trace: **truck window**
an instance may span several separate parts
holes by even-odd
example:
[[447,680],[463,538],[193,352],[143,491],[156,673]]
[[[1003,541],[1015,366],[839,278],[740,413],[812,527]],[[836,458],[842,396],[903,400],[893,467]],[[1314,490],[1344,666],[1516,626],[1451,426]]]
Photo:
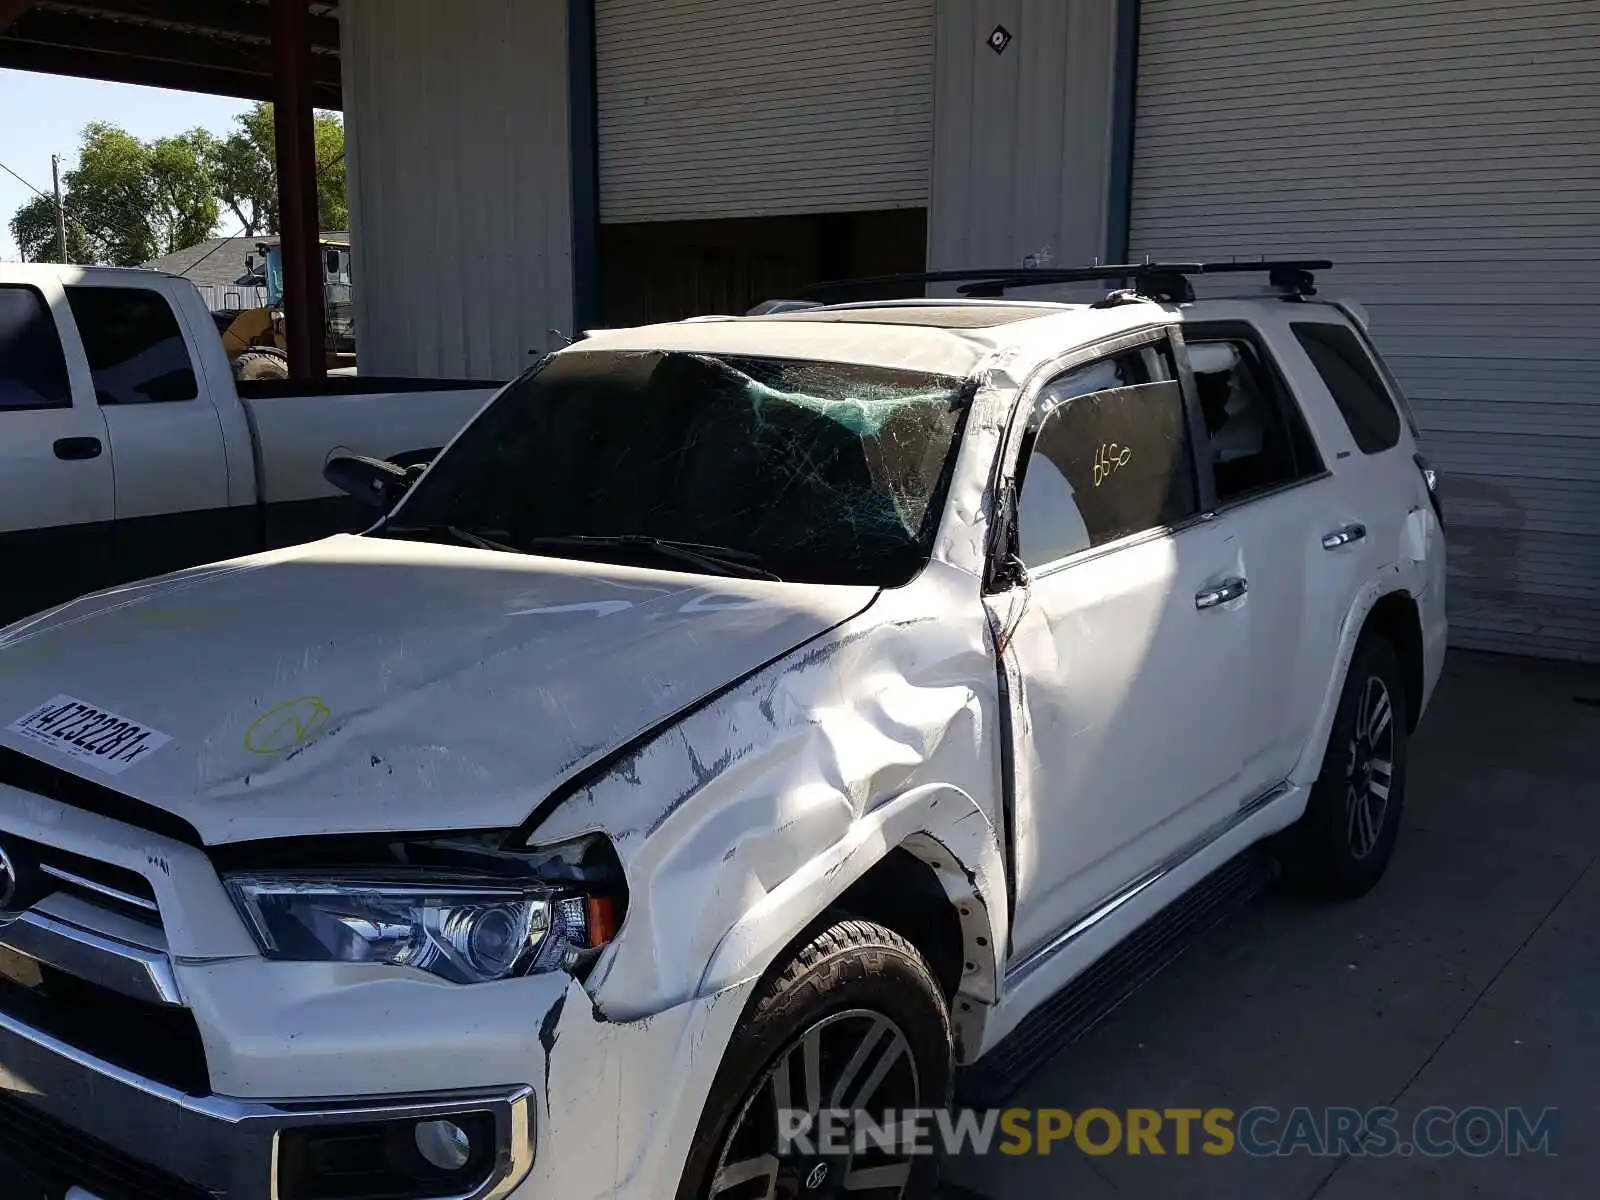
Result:
[[1366,454],[1379,453],[1397,446],[1400,434],[1400,417],[1370,357],[1350,329],[1334,323],[1291,323],[1292,331],[1325,384],[1344,418],[1359,449]]
[[1298,404],[1251,337],[1210,339],[1197,331],[1190,341],[1190,358],[1207,438],[1219,505],[1225,505],[1321,475],[1325,468]]
[[1021,559],[1035,568],[1123,537],[1181,523],[1199,513],[1194,464],[1181,390],[1176,382],[1154,380],[1150,365],[1131,353],[1073,371],[1044,388],[1036,401],[1032,434],[1018,498],[1018,538]]
[[71,406],[70,384],[59,335],[43,296],[31,286],[0,286],[0,410],[64,408]]
[[98,401],[103,406],[174,402],[196,399],[199,393],[194,369],[177,320],[167,300],[157,292],[139,288],[68,286],[67,296],[87,354]]

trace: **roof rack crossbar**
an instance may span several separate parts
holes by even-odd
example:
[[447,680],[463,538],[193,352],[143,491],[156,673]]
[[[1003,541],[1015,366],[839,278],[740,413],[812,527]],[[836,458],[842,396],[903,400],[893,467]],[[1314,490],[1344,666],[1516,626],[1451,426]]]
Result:
[[1099,264],[1067,268],[1014,268],[950,270],[895,274],[823,282],[808,287],[803,294],[807,299],[824,299],[865,289],[898,286],[922,288],[932,284],[958,284],[959,294],[976,297],[998,297],[1013,289],[1080,282],[1133,282],[1139,293],[1177,302],[1194,299],[1188,276],[1210,274],[1267,273],[1272,286],[1295,295],[1315,295],[1314,272],[1331,269],[1333,262],[1323,259],[1256,260],[1252,261],[1113,264]]

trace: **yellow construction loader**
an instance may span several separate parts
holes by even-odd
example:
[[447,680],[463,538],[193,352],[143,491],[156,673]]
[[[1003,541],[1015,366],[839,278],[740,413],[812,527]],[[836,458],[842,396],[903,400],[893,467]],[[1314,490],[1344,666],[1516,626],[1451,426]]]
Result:
[[[287,379],[289,374],[284,321],[281,244],[263,242],[258,247],[265,261],[267,305],[243,310],[220,310],[213,313],[236,380]],[[354,367],[356,359],[351,306],[349,247],[344,243],[323,242],[326,360],[328,369]]]

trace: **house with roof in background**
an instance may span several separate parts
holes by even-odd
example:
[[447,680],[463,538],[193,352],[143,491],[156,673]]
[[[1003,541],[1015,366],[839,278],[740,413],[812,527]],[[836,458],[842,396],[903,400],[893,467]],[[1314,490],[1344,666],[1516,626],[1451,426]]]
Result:
[[264,239],[257,237],[238,236],[207,239],[190,247],[141,263],[143,268],[188,278],[195,283],[210,310],[239,310],[264,306],[267,302],[265,259],[260,249]]

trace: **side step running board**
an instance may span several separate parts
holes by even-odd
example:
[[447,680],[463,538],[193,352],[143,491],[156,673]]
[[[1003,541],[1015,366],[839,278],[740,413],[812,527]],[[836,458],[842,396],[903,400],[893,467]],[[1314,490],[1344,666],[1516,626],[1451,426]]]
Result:
[[977,1063],[958,1072],[956,1086],[958,1104],[978,1108],[997,1107],[1010,1097],[1034,1072],[1082,1037],[1213,927],[1256,897],[1271,877],[1272,862],[1263,845],[1242,854],[1182,895],[1063,989],[1027,1016],[1010,1035]]

